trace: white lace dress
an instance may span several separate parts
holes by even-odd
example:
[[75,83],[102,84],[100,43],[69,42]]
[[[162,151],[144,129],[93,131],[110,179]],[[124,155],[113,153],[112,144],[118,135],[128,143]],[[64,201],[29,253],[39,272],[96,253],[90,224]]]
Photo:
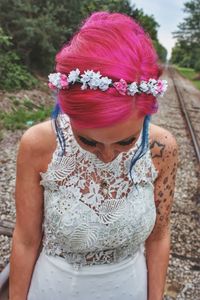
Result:
[[28,295],[28,300],[106,300],[110,299],[117,300],[147,300],[147,271],[144,250],[144,243],[151,232],[155,223],[156,215],[154,200],[154,187],[153,183],[157,176],[157,172],[152,162],[149,148],[143,157],[138,160],[132,171],[132,180],[129,173],[130,161],[141,140],[141,133],[134,147],[127,152],[121,153],[112,163],[103,163],[94,155],[82,149],[75,140],[68,118],[64,115],[59,115],[58,122],[63,132],[66,145],[66,150],[63,156],[57,137],[57,147],[46,172],[41,174],[41,184],[44,188],[44,226],[43,248],[39,256],[34,269]]

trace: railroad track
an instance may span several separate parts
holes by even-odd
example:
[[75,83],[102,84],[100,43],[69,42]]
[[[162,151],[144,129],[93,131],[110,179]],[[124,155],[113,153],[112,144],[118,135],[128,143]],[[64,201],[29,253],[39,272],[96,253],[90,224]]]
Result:
[[[167,67],[171,78],[174,85],[174,90],[180,105],[180,107],[176,107],[176,112],[173,114],[175,119],[177,115],[181,111],[187,127],[195,150],[197,163],[200,170],[200,98],[198,103],[190,102],[189,94],[184,88],[181,77],[176,72],[172,67]],[[8,300],[8,289],[9,269],[9,265],[8,263],[0,274],[0,300]],[[0,234],[6,235],[10,237],[12,236],[12,232],[13,230],[14,224],[8,221],[4,220],[3,222],[0,222]],[[177,129],[181,129],[179,124],[177,124]],[[170,125],[169,123],[168,127],[172,126],[174,128],[175,125]],[[173,256],[178,257],[175,252]],[[185,260],[185,255],[181,257]],[[196,258],[193,259],[196,261]],[[189,102],[188,100],[189,97]]]
[[199,167],[200,169],[200,98],[199,101],[199,106],[195,105],[186,99],[185,98],[182,93],[182,87],[180,88],[178,82],[177,84],[178,79],[180,82],[181,78],[180,75],[178,78],[177,73],[172,67],[168,67],[169,72],[171,76],[174,86],[175,91],[178,99],[183,117],[185,121],[190,134],[191,138],[195,151]]
[[[9,270],[9,262],[5,267],[0,274],[0,300],[8,300],[8,288]],[[14,229],[14,223],[9,221],[7,221],[3,220],[5,221],[0,221],[0,234],[7,235],[5,236],[12,237],[13,227]]]
[[3,300],[8,300],[8,287],[9,271],[9,264],[6,265],[6,266],[0,274],[0,299]]

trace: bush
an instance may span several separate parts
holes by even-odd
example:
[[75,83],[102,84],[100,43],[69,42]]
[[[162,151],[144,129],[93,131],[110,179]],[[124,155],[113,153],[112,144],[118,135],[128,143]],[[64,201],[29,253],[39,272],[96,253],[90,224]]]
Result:
[[23,129],[27,128],[32,125],[38,123],[36,122],[41,122],[47,119],[50,115],[52,111],[53,107],[46,107],[42,105],[36,110],[32,110],[31,108],[27,109],[25,106],[21,106],[8,113],[4,112],[0,112],[0,130],[3,129],[14,130],[19,129]]
[[20,59],[18,55],[17,55],[15,51],[12,51],[12,46],[11,37],[5,35],[1,27],[0,30],[0,47],[1,45],[0,52],[0,89],[9,91],[21,89],[23,88],[30,89],[34,87],[38,84],[38,82],[28,71],[24,66],[20,64]]
[[182,67],[190,68],[191,66],[191,57],[187,55],[186,54],[180,62],[179,61],[179,66]]
[[196,72],[200,72],[200,59],[198,59],[195,64],[194,68]]

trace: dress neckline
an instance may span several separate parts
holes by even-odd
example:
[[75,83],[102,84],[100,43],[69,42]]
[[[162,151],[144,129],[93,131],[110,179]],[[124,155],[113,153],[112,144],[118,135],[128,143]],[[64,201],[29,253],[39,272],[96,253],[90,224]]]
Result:
[[60,114],[60,116],[62,120],[62,128],[64,129],[68,128],[68,133],[72,138],[73,148],[77,149],[84,157],[87,160],[99,167],[105,168],[106,167],[111,167],[115,165],[116,163],[119,164],[123,157],[124,156],[126,156],[130,154],[133,155],[136,151],[141,143],[143,131],[143,126],[140,132],[139,136],[134,145],[127,151],[121,152],[113,161],[106,163],[105,163],[99,159],[96,155],[82,148],[79,144],[74,136],[74,135],[70,121],[69,117],[68,116],[64,114]]

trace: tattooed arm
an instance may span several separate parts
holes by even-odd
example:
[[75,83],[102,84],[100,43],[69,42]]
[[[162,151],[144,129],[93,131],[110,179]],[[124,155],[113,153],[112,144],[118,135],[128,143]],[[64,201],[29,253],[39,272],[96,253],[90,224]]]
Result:
[[158,129],[156,136],[152,139],[151,146],[151,153],[153,161],[159,173],[154,185],[155,201],[157,216],[154,228],[150,235],[146,241],[146,254],[148,273],[148,300],[161,300],[163,296],[169,258],[170,244],[170,215],[173,199],[175,181],[177,166],[177,161],[178,157],[177,152],[177,144],[173,136],[167,131],[157,126],[154,126]]

